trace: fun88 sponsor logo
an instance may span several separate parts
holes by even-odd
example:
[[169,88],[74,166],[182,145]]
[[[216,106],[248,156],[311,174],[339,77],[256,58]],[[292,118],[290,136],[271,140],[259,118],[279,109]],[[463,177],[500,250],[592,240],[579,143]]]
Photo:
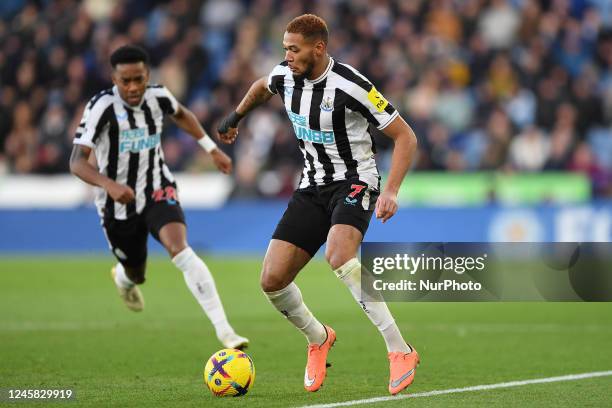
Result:
[[297,138],[314,143],[327,144],[331,144],[335,142],[334,131],[322,131],[310,129],[307,124],[307,117],[288,111],[288,116],[292,123]]
[[159,133],[149,136],[146,135],[145,129],[137,128],[138,129],[122,130],[120,134],[120,138],[119,147],[120,153],[129,152],[135,153],[155,147],[160,141],[160,135]]

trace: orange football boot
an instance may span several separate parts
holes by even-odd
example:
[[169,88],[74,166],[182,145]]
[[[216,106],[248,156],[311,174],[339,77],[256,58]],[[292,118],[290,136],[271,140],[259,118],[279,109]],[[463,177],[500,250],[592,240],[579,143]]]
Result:
[[412,350],[410,353],[396,352],[392,352],[388,353],[388,357],[390,364],[390,377],[388,390],[393,395],[398,393],[410,385],[414,379],[416,368],[420,361],[419,355],[413,347],[409,345]]
[[327,362],[327,356],[329,351],[336,341],[335,331],[331,327],[323,325],[327,333],[327,338],[321,345],[315,344],[310,344],[308,347],[308,357],[304,380],[304,386],[307,391],[314,392],[320,389],[326,376]]

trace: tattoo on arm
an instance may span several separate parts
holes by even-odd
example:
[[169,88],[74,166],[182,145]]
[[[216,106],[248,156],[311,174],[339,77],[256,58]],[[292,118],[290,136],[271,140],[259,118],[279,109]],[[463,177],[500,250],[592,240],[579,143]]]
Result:
[[242,117],[258,106],[264,103],[270,99],[272,95],[268,90],[266,84],[267,78],[261,78],[252,85],[247,93],[241,102],[236,110]]

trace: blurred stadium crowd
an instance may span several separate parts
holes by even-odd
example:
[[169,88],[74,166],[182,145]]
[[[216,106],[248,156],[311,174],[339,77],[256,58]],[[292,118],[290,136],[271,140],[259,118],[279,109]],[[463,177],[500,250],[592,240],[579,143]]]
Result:
[[[152,56],[152,81],[165,84],[179,100],[193,110],[208,131],[213,134],[217,121],[232,109],[255,79],[266,74],[283,59],[282,34],[286,25],[294,16],[311,11],[325,18],[330,28],[330,55],[361,70],[402,113],[414,129],[420,141],[417,170],[474,171],[478,170],[523,171],[568,170],[589,175],[596,196],[612,196],[612,0],[493,0],[369,1],[193,0],[147,1],[1,0],[0,13],[0,173],[67,173],[72,138],[86,101],[98,91],[111,85],[108,58],[113,49],[128,42],[144,46]],[[236,196],[284,196],[291,192],[303,161],[278,97],[271,103],[253,113],[243,123],[237,144],[226,148],[236,161]],[[189,136],[169,126],[164,137],[164,151],[169,165],[175,170],[197,171],[211,167],[205,154]],[[374,129],[382,169],[389,167],[390,142]]]

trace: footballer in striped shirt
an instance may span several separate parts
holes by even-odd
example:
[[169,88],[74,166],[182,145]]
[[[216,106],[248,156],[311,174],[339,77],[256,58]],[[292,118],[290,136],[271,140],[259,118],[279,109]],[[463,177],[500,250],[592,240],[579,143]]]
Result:
[[[393,106],[369,80],[354,68],[335,59],[327,53],[329,34],[325,21],[318,16],[307,14],[295,18],[287,26],[283,39],[285,60],[275,67],[268,76],[256,81],[233,112],[220,123],[218,130],[221,141],[232,143],[238,135],[238,123],[245,115],[277,94],[281,99],[305,160],[302,177],[272,237],[264,261],[260,285],[272,304],[305,335],[309,344],[304,386],[309,391],[317,391],[325,380],[327,355],[336,338],[334,330],[318,321],[304,304],[300,291],[293,280],[326,241],[326,259],[335,273],[348,287],[355,299],[380,332],[386,343],[390,368],[389,393],[396,394],[412,383],[419,360],[418,353],[405,342],[385,303],[361,294],[361,266],[356,255],[373,213],[385,223],[397,212],[397,196],[400,185],[412,162],[416,148],[416,138],[412,130]],[[382,190],[375,160],[375,148],[369,126],[374,126],[394,141],[391,165],[386,184]]]
[[[145,50],[128,44],[114,51],[110,58],[114,87],[96,94],[88,103],[76,133],[70,163],[71,172],[85,182],[96,187],[96,205],[110,249],[118,261],[111,271],[114,282],[123,301],[131,310],[138,311],[144,309],[144,299],[138,286],[145,281],[147,250],[147,240],[149,233],[165,247],[177,268],[182,271],[187,285],[215,327],[217,337],[226,348],[240,348],[248,345],[248,339],[238,335],[229,323],[218,295],[212,275],[203,260],[192,250],[187,241],[185,218],[180,205],[176,182],[164,160],[161,138],[164,117],[168,116],[182,129],[196,139],[211,156],[217,168],[224,173],[230,173],[232,169],[231,159],[221,151],[206,133],[192,112],[179,103],[167,89],[160,85],[149,85],[149,57]],[[94,152],[97,168],[87,160]]]

